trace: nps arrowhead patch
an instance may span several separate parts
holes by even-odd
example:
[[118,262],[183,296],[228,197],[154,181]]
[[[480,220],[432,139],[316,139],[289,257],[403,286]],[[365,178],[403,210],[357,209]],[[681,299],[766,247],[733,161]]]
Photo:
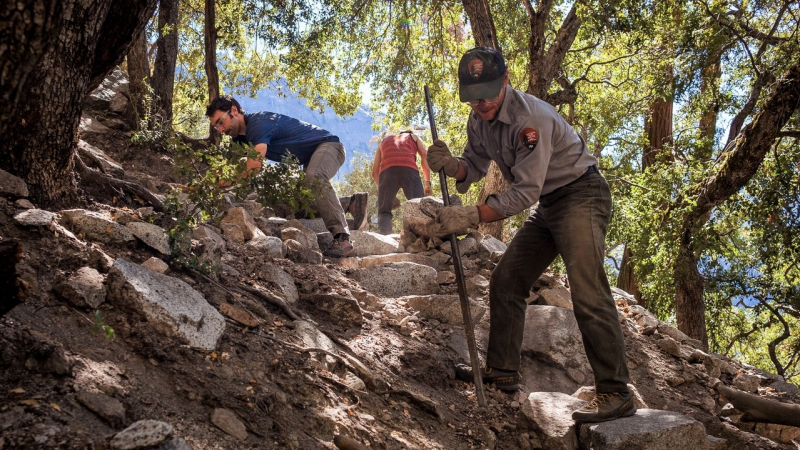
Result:
[[524,145],[531,150],[535,149],[539,138],[537,130],[530,128],[526,128],[521,131],[519,136],[523,144]]

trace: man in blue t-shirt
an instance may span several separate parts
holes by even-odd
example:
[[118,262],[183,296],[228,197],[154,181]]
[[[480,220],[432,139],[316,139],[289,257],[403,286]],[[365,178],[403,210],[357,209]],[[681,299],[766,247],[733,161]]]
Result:
[[[255,151],[265,158],[279,163],[284,155],[290,154],[297,158],[302,165],[307,177],[318,181],[321,190],[316,199],[316,207],[327,228],[334,236],[334,244],[323,253],[333,257],[345,257],[354,254],[354,248],[349,239],[349,231],[343,208],[330,182],[345,160],[345,150],[338,137],[314,125],[280,114],[265,111],[245,114],[238,102],[230,96],[220,96],[213,100],[205,112],[212,126],[221,133],[231,136],[235,142],[253,145]],[[246,166],[248,171],[257,172],[262,168],[262,161],[255,159],[247,159]]]

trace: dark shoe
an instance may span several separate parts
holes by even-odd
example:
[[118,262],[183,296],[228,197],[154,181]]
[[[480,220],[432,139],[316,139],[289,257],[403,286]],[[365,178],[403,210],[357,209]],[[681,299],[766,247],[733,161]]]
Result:
[[576,422],[601,422],[634,415],[636,411],[636,407],[633,400],[633,396],[629,393],[606,393],[596,394],[594,398],[582,408],[573,412],[572,417]]
[[354,248],[352,244],[348,238],[336,238],[333,242],[323,253],[325,256],[339,258],[345,257],[352,256],[354,252]]
[[[516,392],[519,388],[519,375],[518,371],[505,371],[489,367],[481,368],[483,383],[490,384],[494,384],[497,389],[507,392]],[[473,368],[469,365],[463,364],[459,364],[455,366],[455,373],[457,378],[463,381],[470,382],[474,382]]]
[[368,193],[364,192],[353,194],[348,210],[353,215],[353,229],[358,230],[363,230],[366,225],[368,216],[367,212],[368,202]]

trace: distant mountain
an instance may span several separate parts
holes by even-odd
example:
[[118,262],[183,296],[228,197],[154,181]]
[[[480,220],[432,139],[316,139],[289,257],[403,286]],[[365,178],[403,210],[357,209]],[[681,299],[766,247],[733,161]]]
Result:
[[326,107],[324,114],[309,108],[305,100],[300,98],[284,86],[280,92],[274,89],[263,89],[258,92],[257,99],[238,96],[236,97],[246,112],[268,111],[283,114],[318,126],[338,136],[340,140],[344,145],[347,153],[345,163],[337,175],[337,179],[352,169],[351,163],[355,152],[368,155],[373,155],[377,147],[378,132],[372,130],[373,121],[369,109],[365,106],[360,107],[354,115],[344,118],[337,115],[330,107]]

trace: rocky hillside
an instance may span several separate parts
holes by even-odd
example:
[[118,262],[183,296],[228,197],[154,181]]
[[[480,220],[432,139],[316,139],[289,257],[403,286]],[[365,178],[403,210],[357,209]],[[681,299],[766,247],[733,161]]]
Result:
[[[332,239],[319,222],[280,217],[252,202],[233,201],[224,215],[194,230],[192,243],[211,273],[179,268],[171,258],[166,232],[173,220],[111,179],[140,185],[158,198],[180,182],[171,172],[172,156],[133,146],[124,116],[127,98],[124,79],[108,83],[89,100],[82,125],[81,158],[103,176],[84,176],[82,184],[88,203],[84,209],[45,211],[28,201],[26,185],[20,180],[0,170],[0,288],[0,449],[366,449],[798,449],[798,389],[775,375],[702,350],[701,345],[657,319],[624,292],[615,292],[639,411],[635,416],[601,424],[574,426],[569,412],[591,397],[592,377],[573,315],[567,278],[548,272],[532,288],[526,320],[521,391],[511,395],[485,387],[486,407],[479,407],[474,386],[454,379],[453,364],[469,361],[449,244],[417,237],[415,231],[441,203],[432,197],[406,203],[404,234],[386,237],[370,232],[352,232],[358,256],[339,260],[323,258],[321,251]],[[494,238],[471,233],[459,241],[479,351],[484,352],[488,333],[487,282],[506,245]]]

